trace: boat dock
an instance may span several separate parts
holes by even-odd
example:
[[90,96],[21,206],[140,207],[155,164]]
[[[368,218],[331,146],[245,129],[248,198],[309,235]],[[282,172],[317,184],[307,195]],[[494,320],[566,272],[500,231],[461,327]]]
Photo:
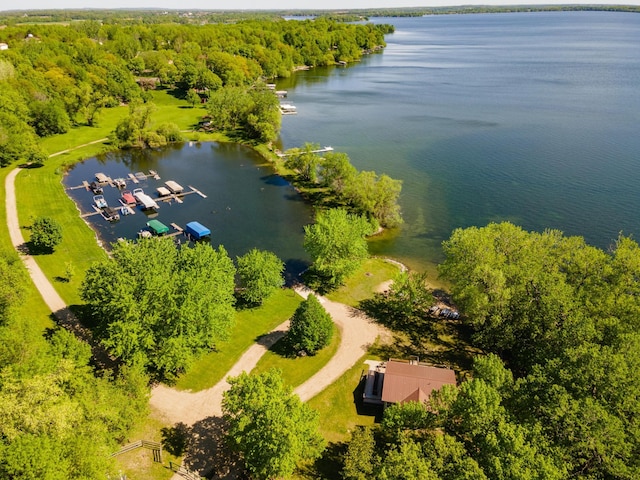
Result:
[[276,154],[281,158],[282,158],[293,155],[300,155],[306,153],[323,153],[330,152],[334,150],[333,147],[329,146],[325,146],[325,147],[309,152],[299,149],[297,152],[293,153],[287,153],[277,152]]
[[122,177],[114,179],[102,173],[96,173],[94,182],[83,180],[81,185],[67,187],[67,190],[74,190],[82,188],[86,189],[88,191],[92,189],[92,183],[102,186],[108,185],[112,187],[125,188],[126,186],[126,182],[129,181],[134,184],[138,184],[150,177],[156,180],[161,180],[156,170],[151,170],[146,174],[142,172],[128,173],[126,178]]

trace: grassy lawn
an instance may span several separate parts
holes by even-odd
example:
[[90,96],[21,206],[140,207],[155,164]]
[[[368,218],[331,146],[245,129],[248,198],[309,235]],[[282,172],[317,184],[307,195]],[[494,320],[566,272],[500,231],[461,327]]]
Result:
[[[157,463],[153,461],[153,454],[151,450],[140,448],[115,457],[116,463],[129,478],[139,480],[167,480],[171,478],[173,473],[170,469],[170,462],[181,464],[181,459],[172,455],[164,449],[162,451],[162,463]],[[158,413],[152,412],[146,419],[139,424],[133,427],[125,444],[134,442],[140,440],[145,440],[158,442],[162,441],[161,429],[166,426],[165,422],[159,418]]]
[[[32,322],[36,322],[43,330],[47,328],[51,328],[55,325],[52,320],[50,311],[32,282],[28,282],[25,286],[25,300],[21,305],[19,311],[17,312],[18,318],[25,319]],[[0,228],[0,249],[12,255],[14,251],[7,228]],[[0,169],[0,195],[2,206],[6,197],[5,184],[6,177],[10,172],[11,168]],[[0,208],[0,225],[6,225],[6,208]]]
[[330,386],[308,402],[309,405],[320,413],[320,430],[324,438],[329,442],[334,443],[343,442],[349,439],[351,431],[358,425],[372,425],[382,412],[379,407],[363,406],[362,401],[363,386],[360,381],[362,374],[369,368],[363,362],[368,359],[376,359],[376,355],[366,355]]
[[392,280],[399,272],[399,267],[380,258],[369,258],[363,264],[354,274],[349,277],[344,285],[335,291],[326,295],[329,299],[355,307],[357,307],[360,301],[364,300],[373,296],[378,286],[382,283],[388,280]]
[[229,340],[220,344],[219,349],[204,356],[184,375],[178,381],[175,387],[181,390],[199,391],[210,387],[219,382],[241,356],[256,340],[260,336],[270,331],[275,327],[289,318],[303,299],[292,290],[283,288],[266,301],[261,307],[253,309],[240,311],[236,316],[236,323],[230,334]]
[[286,357],[287,352],[283,350],[283,341],[277,342],[260,360],[251,373],[261,373],[273,368],[279,368],[282,372],[282,376],[286,384],[294,388],[302,384],[321,369],[333,356],[339,347],[341,339],[341,332],[336,329],[330,344],[313,356],[299,357]]
[[[72,305],[81,303],[78,292],[84,273],[94,261],[105,259],[106,255],[104,251],[97,243],[95,234],[79,216],[78,211],[74,203],[66,194],[61,184],[60,166],[66,159],[61,156],[50,159],[43,167],[23,170],[16,178],[16,190],[19,218],[24,239],[28,241],[30,237],[29,227],[38,216],[48,216],[53,218],[62,226],[63,240],[56,248],[54,253],[39,255],[35,258],[47,277],[67,304]],[[65,272],[67,265],[71,265],[75,273],[69,282],[65,280]],[[74,151],[74,155],[83,155]]]

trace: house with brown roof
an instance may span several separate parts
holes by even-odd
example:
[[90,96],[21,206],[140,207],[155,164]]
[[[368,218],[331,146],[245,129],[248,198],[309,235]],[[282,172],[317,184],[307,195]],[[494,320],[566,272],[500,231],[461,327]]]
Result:
[[421,363],[415,358],[408,361],[394,359],[384,362],[367,361],[370,367],[366,377],[365,388],[363,399],[364,403],[390,405],[390,404],[414,401],[424,402],[428,400],[432,391],[440,389],[444,385],[456,385],[455,372],[448,368],[429,365]]

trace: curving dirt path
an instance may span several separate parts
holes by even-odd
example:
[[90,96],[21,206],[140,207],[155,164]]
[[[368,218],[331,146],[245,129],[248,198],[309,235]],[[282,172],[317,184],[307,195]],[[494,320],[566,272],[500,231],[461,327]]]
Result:
[[[152,389],[150,402],[168,422],[173,424],[181,422],[190,425],[209,417],[218,417],[222,415],[221,406],[223,392],[229,388],[226,378],[230,376],[236,376],[243,371],[250,372],[269,348],[287,332],[289,322],[286,321],[264,336],[255,344],[251,346],[228,372],[225,378],[209,389],[195,393],[179,391],[164,385],[159,385]],[[379,336],[386,337],[388,333],[386,329],[372,322],[366,315],[355,309],[319,296],[320,301],[342,332],[341,342],[336,353],[322,369],[295,390],[303,401],[309,400],[330,385],[357,362],[367,349]],[[91,345],[95,356],[99,362],[109,363],[112,359],[108,358],[102,348],[94,342],[89,331],[82,328],[40,268],[33,257],[27,253],[19,222],[15,193],[15,178],[22,169],[16,168],[8,174],[5,181],[7,225],[12,244],[21,253],[21,257],[34,283],[47,305],[64,326],[72,330]],[[313,291],[302,286],[294,289],[304,299]]]
[[[225,378],[209,389],[194,393],[186,391],[179,391],[164,385],[158,385],[151,392],[150,404],[158,410],[166,420],[172,423],[180,422],[191,425],[210,416],[218,416],[222,414],[221,406],[223,394],[229,387],[226,377],[239,375],[242,371],[250,372],[270,347],[286,333],[290,322],[286,321],[264,336],[255,344],[249,348],[229,371]],[[335,354],[323,368],[308,380],[293,391],[304,401],[309,400],[331,384],[356,363],[378,336],[385,336],[386,330],[374,323],[362,313],[343,304],[331,301],[323,297],[318,298],[342,332],[341,342]],[[295,291],[305,299],[312,291],[305,287],[296,287]]]

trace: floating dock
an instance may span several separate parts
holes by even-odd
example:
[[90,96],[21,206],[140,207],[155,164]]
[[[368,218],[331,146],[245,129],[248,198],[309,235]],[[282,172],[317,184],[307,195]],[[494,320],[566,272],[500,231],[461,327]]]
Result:
[[[300,155],[308,152],[301,149],[298,149],[298,151],[294,153],[287,153],[277,152],[276,154],[281,158],[282,158],[293,155]],[[323,153],[330,152],[334,150],[333,147],[329,146],[324,147],[307,153]]]

